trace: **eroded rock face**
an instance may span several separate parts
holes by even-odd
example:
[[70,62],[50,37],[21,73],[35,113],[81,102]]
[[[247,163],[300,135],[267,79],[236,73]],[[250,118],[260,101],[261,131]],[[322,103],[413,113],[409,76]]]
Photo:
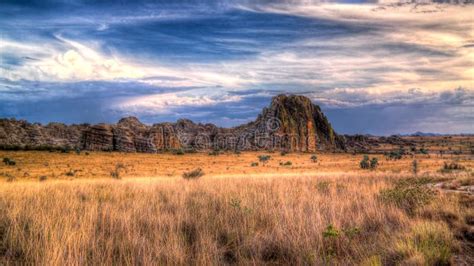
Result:
[[[273,98],[271,105],[263,110],[262,114],[256,121],[254,127],[256,132],[259,132],[260,138],[256,140],[256,146],[264,145],[266,148],[275,147],[280,150],[309,152],[313,152],[319,150],[332,150],[344,148],[344,142],[342,138],[335,133],[327,119],[319,107],[311,103],[308,98],[301,96],[292,96],[280,95]],[[268,136],[265,140],[261,138]]]
[[207,150],[211,149],[230,150],[277,150],[311,152],[319,150],[339,150],[344,149],[344,137],[337,135],[319,107],[303,96],[294,96],[280,95],[273,98],[269,107],[264,109],[255,121],[233,128],[220,128],[212,124],[197,124],[187,119],[181,119],[174,123],[161,123],[150,126],[142,123],[135,117],[122,118],[117,124],[79,125],[67,126],[63,124],[53,123],[44,126],[16,120],[0,119],[0,145],[4,147],[17,145],[32,148],[44,146],[65,146],[88,150],[135,152],[155,152],[178,149],[193,150]]

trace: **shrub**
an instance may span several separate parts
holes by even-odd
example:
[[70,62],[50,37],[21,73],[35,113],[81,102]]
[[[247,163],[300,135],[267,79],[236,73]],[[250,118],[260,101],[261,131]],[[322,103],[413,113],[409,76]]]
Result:
[[89,152],[85,152],[86,157],[87,156],[91,154]]
[[280,163],[280,165],[285,166],[291,166],[292,164],[292,162],[291,161],[287,161],[283,163]]
[[65,147],[60,148],[61,153],[70,153],[71,149],[71,148],[67,146]]
[[16,161],[14,161],[14,160],[7,157],[5,158],[3,158],[3,163],[6,165],[12,166],[16,165]]
[[183,149],[175,149],[177,150],[173,150],[173,154],[176,155],[184,155],[185,154]]
[[361,169],[373,169],[377,168],[378,164],[378,159],[375,157],[373,157],[370,161],[368,155],[364,155],[362,160],[361,160],[359,164]]
[[335,227],[331,224],[329,224],[323,232],[323,234],[322,232],[324,238],[336,238],[340,235],[340,231]]
[[39,181],[46,181],[47,180],[47,176],[40,176],[39,179]]
[[262,162],[263,166],[264,165],[270,160],[271,156],[267,155],[261,155],[259,156],[258,157],[259,161]]
[[420,179],[412,178],[404,179],[398,181],[393,188],[387,189],[381,191],[379,196],[382,201],[389,204],[393,204],[398,207],[404,210],[409,214],[413,214],[416,209],[427,204],[431,202],[434,197],[435,192],[425,185],[432,180],[424,178]]
[[412,172],[415,174],[413,175],[417,175],[418,171],[418,162],[417,160],[413,160],[412,165]]
[[259,165],[258,162],[252,162],[250,166],[253,167],[257,167]]
[[421,148],[420,149],[420,153],[423,154],[428,154],[428,150],[423,147]]
[[75,175],[75,171],[74,170],[70,170],[64,174],[67,176],[71,176],[71,177]]
[[343,231],[345,236],[350,239],[354,238],[355,236],[360,234],[361,232],[360,228],[356,227],[347,227],[349,228],[345,228],[341,231]]
[[289,153],[286,151],[281,151],[280,155],[283,156],[287,155]]
[[371,169],[375,169],[378,165],[378,159],[374,157],[373,157],[371,161],[370,162],[370,167]]
[[187,172],[184,172],[182,176],[185,179],[197,179],[202,176],[204,175],[204,173],[201,168],[197,168],[197,169]]
[[360,162],[360,168],[364,169],[368,169],[370,168],[370,164],[368,155],[364,155],[362,160]]
[[391,151],[391,152],[387,154],[389,160],[397,160],[402,159],[402,153],[399,151]]
[[81,149],[80,148],[76,148],[75,151],[77,155],[80,155],[81,151]]
[[121,168],[122,169],[126,167],[121,163],[117,163],[114,170],[110,172],[111,177],[115,179],[121,179],[120,172]]
[[444,172],[454,171],[459,170],[465,170],[465,167],[462,165],[458,163],[453,161],[454,162],[448,163],[449,162],[444,162],[444,164],[442,170]]
[[310,158],[313,163],[316,163],[317,161],[317,155],[313,154]]

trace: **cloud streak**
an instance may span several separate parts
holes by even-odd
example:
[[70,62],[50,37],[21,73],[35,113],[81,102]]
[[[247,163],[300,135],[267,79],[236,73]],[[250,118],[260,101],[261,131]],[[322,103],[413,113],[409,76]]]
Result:
[[[91,110],[103,112],[101,118],[85,115],[82,119],[78,110],[68,110],[60,120],[67,122],[109,121],[123,114],[135,114],[146,119],[171,120],[181,115],[185,117],[193,115],[199,120],[232,125],[252,119],[272,96],[279,93],[297,93],[307,95],[330,110],[336,125],[346,120],[340,116],[348,110],[357,109],[375,117],[375,110],[423,106],[422,110],[434,110],[456,122],[455,130],[465,130],[473,122],[468,113],[473,108],[474,44],[472,5],[430,3],[414,4],[399,2],[348,4],[343,1],[202,1],[197,3],[160,1],[140,1],[134,4],[90,3],[79,1],[6,1],[1,4],[0,79],[0,116],[16,116],[36,120],[39,112],[43,120],[59,118],[52,114],[52,105],[59,110],[63,100],[70,104],[75,100],[87,105],[87,99],[91,99]],[[416,123],[432,122],[430,111],[416,113]],[[380,120],[381,124],[393,131],[399,128]],[[368,125],[371,133],[383,132],[380,128]],[[45,109],[33,108],[33,103]],[[405,128],[417,128],[415,123]],[[339,130],[348,131],[344,125]]]

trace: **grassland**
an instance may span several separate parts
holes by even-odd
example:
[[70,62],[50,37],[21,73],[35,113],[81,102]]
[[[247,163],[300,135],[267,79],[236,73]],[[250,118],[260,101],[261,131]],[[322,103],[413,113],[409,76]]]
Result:
[[[442,157],[434,155],[418,155],[397,160],[387,160],[381,155],[370,156],[379,158],[379,166],[374,170],[362,170],[359,165],[362,155],[340,154],[317,154],[317,162],[312,162],[310,154],[291,154],[267,153],[272,157],[264,166],[257,158],[264,153],[223,154],[216,156],[201,154],[172,155],[168,154],[75,153],[21,152],[0,152],[0,157],[13,159],[16,165],[0,165],[0,264],[94,265],[139,264],[147,265],[166,264],[231,264],[382,265],[404,264],[425,265],[473,264],[474,198],[469,192],[455,191],[459,187],[474,185],[473,160],[468,156]],[[182,174],[200,168],[205,174],[198,179],[184,180]],[[441,170],[445,161],[465,166],[460,170]],[[419,173],[413,174],[412,162],[417,159]]]

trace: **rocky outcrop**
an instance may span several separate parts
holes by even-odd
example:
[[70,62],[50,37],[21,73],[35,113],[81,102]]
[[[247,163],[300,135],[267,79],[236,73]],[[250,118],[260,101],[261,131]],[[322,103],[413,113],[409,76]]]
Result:
[[212,124],[198,124],[186,119],[181,119],[174,123],[160,123],[149,126],[142,123],[135,117],[122,118],[117,124],[79,125],[68,126],[58,123],[52,123],[45,126],[38,124],[31,124],[23,121],[0,119],[0,146],[4,148],[13,147],[27,148],[52,147],[68,147],[89,150],[135,152],[155,152],[178,149],[193,150],[208,150],[212,149],[227,150],[281,150],[290,151],[313,152],[320,150],[341,150],[345,148],[345,138],[336,134],[320,108],[305,97],[292,95],[280,95],[273,98],[269,107],[265,108],[255,121],[233,128],[220,128]]

